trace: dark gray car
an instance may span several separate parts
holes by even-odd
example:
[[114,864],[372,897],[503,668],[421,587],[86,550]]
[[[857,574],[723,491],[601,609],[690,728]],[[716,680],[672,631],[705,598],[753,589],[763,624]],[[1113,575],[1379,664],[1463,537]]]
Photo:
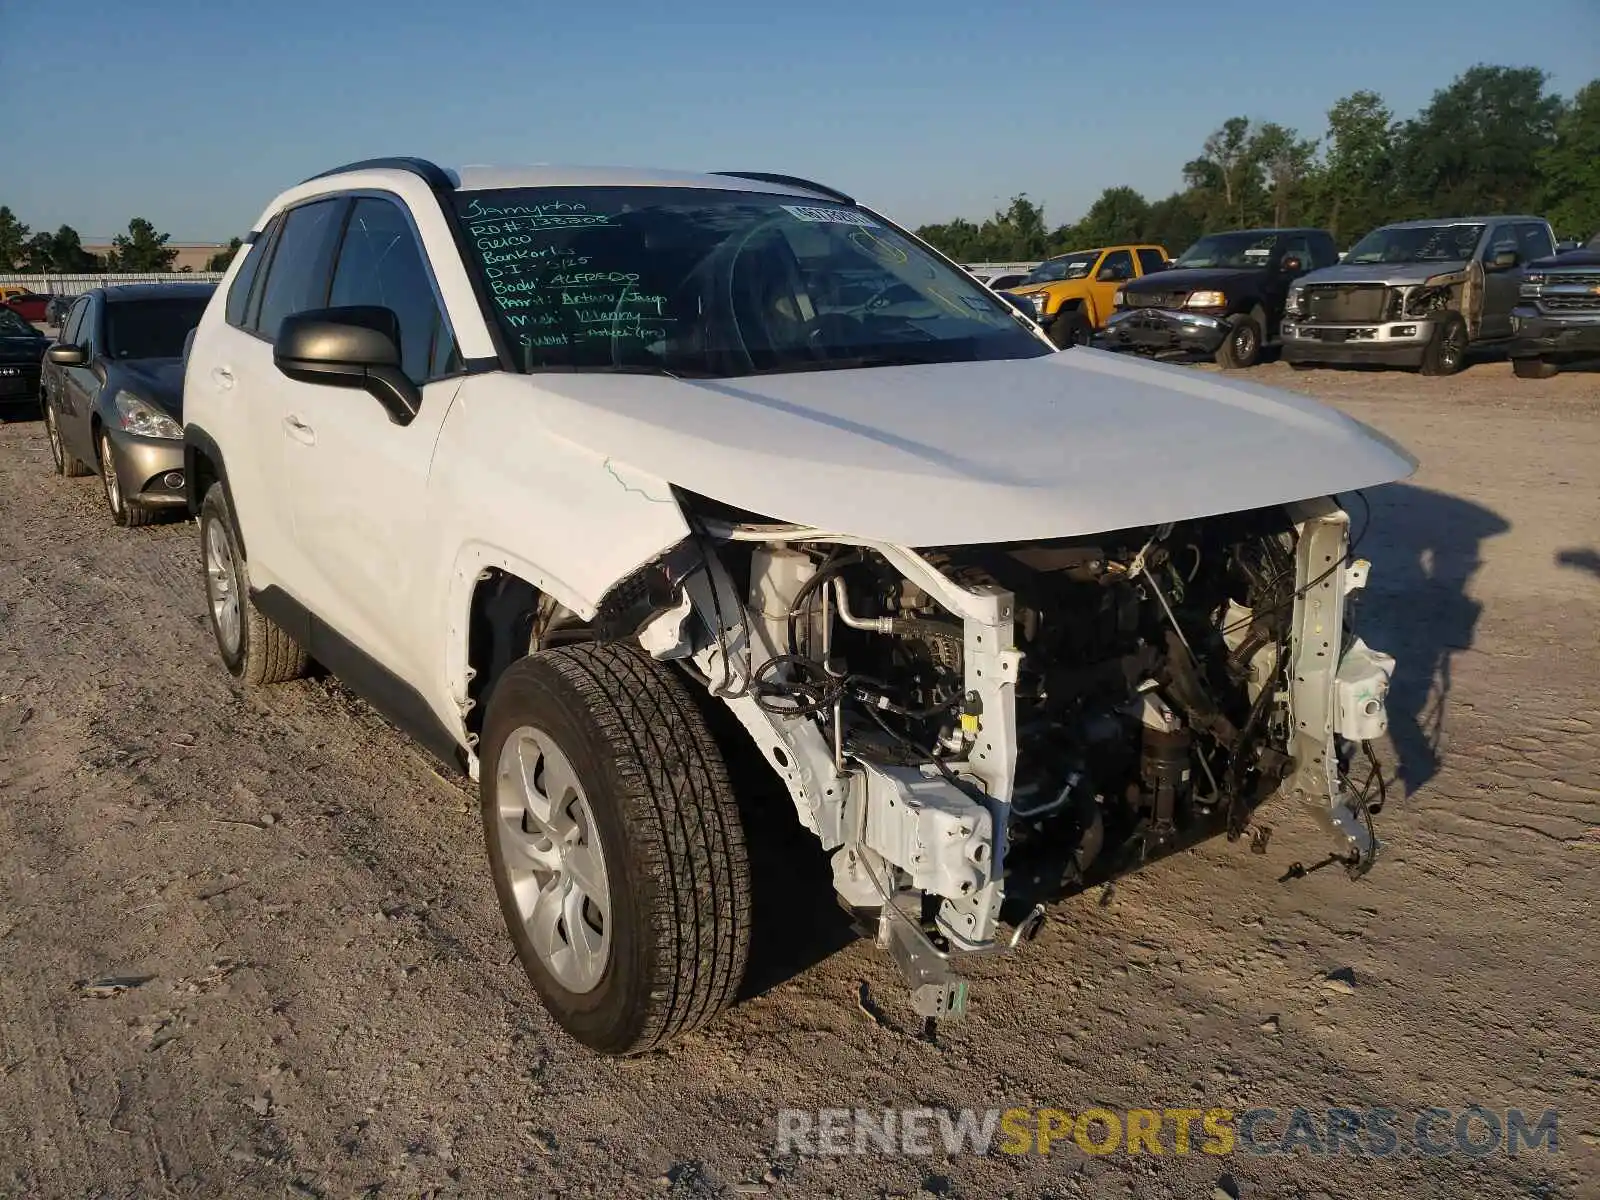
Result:
[[216,286],[208,282],[111,286],[92,291],[79,298],[66,317],[57,342],[47,351],[41,386],[50,443],[57,473],[72,477],[99,471],[112,517],[121,526],[145,525],[164,509],[179,511],[185,503],[182,418],[183,351],[188,334],[195,328]]

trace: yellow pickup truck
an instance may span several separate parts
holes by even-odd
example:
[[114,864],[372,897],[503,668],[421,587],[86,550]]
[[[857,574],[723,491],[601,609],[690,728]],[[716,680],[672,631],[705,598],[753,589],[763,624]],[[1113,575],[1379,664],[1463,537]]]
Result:
[[1088,345],[1113,312],[1113,294],[1128,281],[1166,268],[1170,257],[1160,245],[1131,244],[1070,252],[1047,260],[1031,271],[1023,282],[1008,290],[1031,305],[1035,316],[1057,346]]

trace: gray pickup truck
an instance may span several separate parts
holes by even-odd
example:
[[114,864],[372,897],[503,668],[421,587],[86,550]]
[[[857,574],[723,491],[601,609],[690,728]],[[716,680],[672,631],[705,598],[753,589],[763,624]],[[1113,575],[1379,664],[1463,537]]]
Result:
[[1297,370],[1321,364],[1380,363],[1416,368],[1428,375],[1451,375],[1463,367],[1471,348],[1510,341],[1513,335],[1512,312],[1518,301],[1523,265],[1554,253],[1554,236],[1547,221],[1534,215],[1430,219],[1383,226],[1360,240],[1338,265],[1314,271],[1297,280],[1289,292],[1281,331],[1283,359]]

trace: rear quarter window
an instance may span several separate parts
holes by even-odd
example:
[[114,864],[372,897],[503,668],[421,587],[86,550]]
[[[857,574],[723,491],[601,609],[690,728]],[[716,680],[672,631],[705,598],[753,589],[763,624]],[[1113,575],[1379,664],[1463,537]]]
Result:
[[274,217],[250,246],[245,249],[240,269],[230,287],[226,303],[225,318],[228,324],[237,327],[243,327],[251,291],[271,243],[271,238],[278,224],[278,218]]

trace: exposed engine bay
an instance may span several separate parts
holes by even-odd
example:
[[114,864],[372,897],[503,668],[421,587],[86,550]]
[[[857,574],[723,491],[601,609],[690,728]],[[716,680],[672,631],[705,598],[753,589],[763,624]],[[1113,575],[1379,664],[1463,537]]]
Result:
[[[1239,838],[1262,803],[1282,789],[1315,811],[1352,876],[1366,870],[1378,848],[1370,817],[1379,805],[1369,741],[1385,730],[1384,700],[1394,660],[1369,649],[1346,628],[1346,597],[1365,584],[1366,563],[1348,561],[1348,516],[1329,500],[1081,538],[912,550],[700,508],[696,565],[685,559],[637,635],[656,657],[680,660],[732,708],[787,785],[803,820],[830,850],[839,897],[901,961],[925,1017],[958,1015],[966,990],[949,965],[951,953],[1003,950],[1028,934],[1043,911],[1030,905],[1213,831]],[[1009,941],[1000,935],[1003,903],[1015,926]]]

